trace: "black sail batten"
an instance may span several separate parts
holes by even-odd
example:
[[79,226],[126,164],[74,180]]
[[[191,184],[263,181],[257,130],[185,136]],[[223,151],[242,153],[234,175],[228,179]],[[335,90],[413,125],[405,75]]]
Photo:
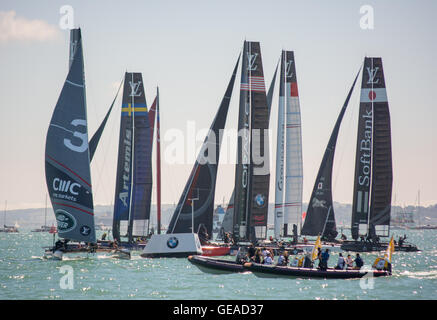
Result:
[[373,135],[372,158],[372,179],[370,203],[369,224],[369,235],[373,238],[376,236],[389,236],[390,215],[391,209],[392,185],[393,176],[392,169],[391,127],[390,122],[390,116],[382,62],[382,58],[367,58],[365,61],[365,69],[370,68],[371,72],[367,72],[367,76],[373,77],[372,82],[372,87],[363,88],[362,95],[362,101],[367,97],[373,101]]
[[269,189],[269,180],[270,174],[269,170],[268,137],[269,115],[260,48],[259,42],[250,42],[244,41],[243,62],[240,93],[240,103],[238,127],[239,133],[236,170],[235,185],[234,218],[234,235],[237,241],[254,241],[260,238],[265,238],[267,229],[267,216]]
[[94,154],[96,150],[101,137],[107,122],[119,93],[120,90],[123,83],[123,81],[121,81],[115,97],[114,98],[109,109],[104,118],[102,122],[90,140],[89,144],[90,156],[90,161],[92,161]]
[[[226,120],[240,58],[239,56],[219,108],[211,126],[208,135],[205,139],[189,178],[170,222],[167,233],[189,233],[193,232],[197,233],[200,226],[203,225],[206,229],[208,234],[212,236],[212,231],[216,178],[219,159],[221,142],[220,135],[225,126]],[[193,197],[198,199],[194,201],[194,230],[192,230],[192,220],[193,210],[191,200]]]
[[[91,182],[87,119],[83,62],[82,44],[79,37],[72,59],[68,74],[54,110],[47,133],[45,155],[45,165],[46,181],[50,198],[57,221],[59,237],[79,241],[94,243],[96,242],[94,219],[93,199]],[[76,31],[80,35],[80,30]]]
[[332,172],[336,145],[341,123],[345,113],[351,96],[360,72],[360,68],[349,91],[336,122],[324,154],[315,182],[308,206],[305,220],[301,232],[302,235],[316,236],[320,234],[325,238],[335,238],[337,234],[332,197]]

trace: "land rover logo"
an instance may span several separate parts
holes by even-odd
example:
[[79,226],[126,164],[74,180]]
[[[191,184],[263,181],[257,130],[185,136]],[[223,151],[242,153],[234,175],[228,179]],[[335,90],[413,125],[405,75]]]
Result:
[[76,221],[74,217],[69,213],[64,210],[60,209],[57,209],[55,213],[56,218],[58,227],[58,231],[59,233],[63,233],[68,232],[72,230],[76,227]]
[[258,194],[257,196],[256,194],[255,201],[258,207],[263,207],[265,203],[265,199],[264,195],[260,194]]
[[167,246],[172,249],[176,248],[177,247],[179,242],[177,238],[176,237],[173,237],[169,238],[167,242]]
[[88,236],[91,232],[91,228],[88,226],[84,225],[80,227],[80,231],[81,235],[86,236]]

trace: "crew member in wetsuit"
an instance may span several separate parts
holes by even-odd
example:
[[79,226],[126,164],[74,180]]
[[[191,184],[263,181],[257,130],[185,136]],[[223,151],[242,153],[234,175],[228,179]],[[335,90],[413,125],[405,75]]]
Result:
[[204,245],[208,244],[209,243],[208,238],[209,240],[209,236],[206,229],[205,225],[201,224],[199,227],[198,236],[201,244]]

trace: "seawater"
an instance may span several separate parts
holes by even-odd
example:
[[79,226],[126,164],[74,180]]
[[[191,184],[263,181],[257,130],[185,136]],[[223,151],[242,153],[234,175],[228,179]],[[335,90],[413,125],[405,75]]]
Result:
[[[395,252],[393,256],[393,276],[364,280],[286,279],[282,278],[272,279],[259,278],[250,273],[218,275],[204,273],[184,259],[180,258],[144,259],[139,256],[140,252],[134,252],[131,260],[119,260],[102,253],[79,257],[71,257],[63,261],[43,260],[43,246],[52,245],[52,235],[45,233],[33,233],[28,230],[21,230],[16,234],[0,233],[0,299],[67,299],[71,300],[84,299],[195,299],[223,299],[228,300],[251,299],[348,299],[352,300],[385,299],[437,299],[437,230],[393,230],[396,236],[407,234],[408,240],[417,245],[422,251],[409,253]],[[376,252],[362,254],[365,264],[371,264],[377,256]],[[72,289],[65,288],[65,269],[71,270]],[[329,265],[334,267],[339,253],[331,252]]]

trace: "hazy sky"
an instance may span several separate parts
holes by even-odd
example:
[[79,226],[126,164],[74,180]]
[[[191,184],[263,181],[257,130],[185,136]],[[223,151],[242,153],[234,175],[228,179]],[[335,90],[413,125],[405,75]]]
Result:
[[[148,105],[152,102],[158,84],[161,97],[161,132],[163,153],[171,141],[164,141],[170,129],[186,131],[187,123],[194,123],[197,129],[209,128],[221,100],[244,39],[260,42],[265,76],[268,86],[282,49],[295,50],[302,119],[304,174],[304,201],[308,201],[326,144],[348,90],[365,56],[382,56],[391,114],[394,177],[393,200],[398,204],[415,204],[419,188],[422,204],[437,203],[437,129],[435,125],[437,92],[436,32],[437,1],[254,1],[190,1],[1,1],[0,5],[0,164],[0,204],[7,200],[9,209],[43,206],[47,190],[44,169],[45,138],[52,113],[67,73],[69,32],[59,27],[61,6],[68,4],[74,9],[74,24],[82,28],[87,96],[89,132],[92,136],[115,95],[116,87],[126,70],[143,73]],[[341,128],[334,166],[334,201],[352,203],[353,178],[359,97],[359,90],[355,90]],[[114,196],[120,113],[118,100],[92,164],[92,182],[96,204],[111,204]],[[162,199],[164,203],[177,202],[193,165],[170,165],[164,162],[162,166]],[[216,193],[216,202],[227,201],[233,188],[235,168],[232,164],[220,165]],[[239,74],[228,115],[227,128],[237,128]],[[360,8],[370,4],[374,10],[374,29],[360,29]],[[272,139],[272,157],[276,148],[276,132],[278,88],[276,88],[271,117]],[[230,146],[229,160],[233,161],[234,146]],[[274,160],[271,163],[272,186],[274,181]],[[185,144],[185,150],[192,149],[192,140]],[[270,187],[270,203],[274,198],[274,189]],[[204,139],[200,135],[196,147]]]

